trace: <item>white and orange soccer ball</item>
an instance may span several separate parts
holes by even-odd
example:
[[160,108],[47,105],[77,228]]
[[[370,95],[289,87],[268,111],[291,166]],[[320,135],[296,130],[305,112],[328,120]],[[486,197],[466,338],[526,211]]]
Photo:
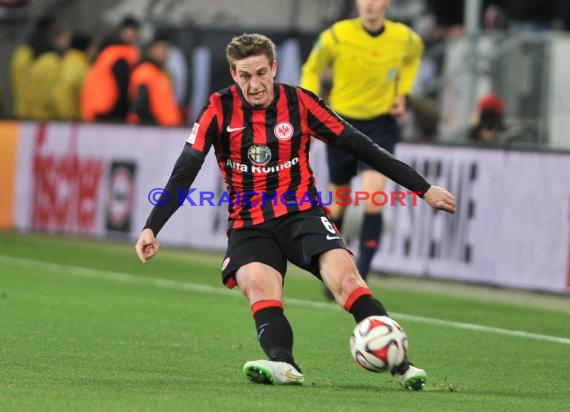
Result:
[[378,373],[390,371],[399,365],[407,358],[408,346],[408,340],[406,334],[401,326],[394,320],[386,316],[372,316],[363,320],[357,324],[350,339],[350,347],[351,353],[358,365],[367,370]]

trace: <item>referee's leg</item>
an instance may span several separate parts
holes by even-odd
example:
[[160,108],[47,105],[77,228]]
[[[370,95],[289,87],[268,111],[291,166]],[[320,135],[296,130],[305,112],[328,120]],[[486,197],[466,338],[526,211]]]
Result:
[[369,194],[369,198],[364,201],[364,213],[363,220],[360,232],[359,249],[357,261],[357,265],[359,272],[364,279],[367,279],[373,258],[379,247],[383,230],[383,218],[381,202],[373,201],[373,194],[379,192],[385,192],[388,178],[375,170],[365,170],[361,172],[363,188],[365,192]]

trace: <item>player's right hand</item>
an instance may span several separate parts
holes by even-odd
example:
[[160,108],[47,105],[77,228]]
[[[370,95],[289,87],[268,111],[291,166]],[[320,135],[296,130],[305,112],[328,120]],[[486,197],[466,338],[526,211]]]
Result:
[[157,254],[160,247],[158,240],[156,239],[152,230],[147,228],[142,231],[136,244],[135,247],[137,254],[142,263],[146,263],[146,262]]

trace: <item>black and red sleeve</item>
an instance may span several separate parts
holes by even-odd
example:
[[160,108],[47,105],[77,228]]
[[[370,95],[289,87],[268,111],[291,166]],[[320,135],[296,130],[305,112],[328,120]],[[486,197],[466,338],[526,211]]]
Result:
[[307,118],[311,133],[321,140],[338,147],[350,153],[355,157],[404,187],[422,196],[431,187],[430,183],[410,166],[376,144],[367,136],[359,131],[339,116],[319,98],[311,92],[300,89],[303,100],[308,112]]
[[191,186],[195,179],[201,167],[208,152],[220,134],[220,121],[219,102],[217,96],[213,95],[208,103],[201,112],[180,155],[175,164],[173,170],[162,195],[152,210],[144,227],[151,229],[156,236],[170,218],[183,203]]

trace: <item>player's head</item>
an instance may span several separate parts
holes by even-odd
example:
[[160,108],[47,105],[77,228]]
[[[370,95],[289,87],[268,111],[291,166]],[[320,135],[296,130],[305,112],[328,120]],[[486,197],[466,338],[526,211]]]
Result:
[[157,30],[153,38],[147,46],[145,51],[147,56],[151,58],[154,62],[161,66],[165,65],[168,59],[169,52],[171,45],[171,36],[167,31],[163,30]]
[[355,0],[356,5],[359,17],[366,23],[374,23],[383,21],[385,14],[385,9],[390,5],[390,0]]
[[119,36],[122,41],[128,44],[134,44],[138,41],[140,33],[140,28],[141,24],[139,20],[131,16],[125,16],[122,20],[119,26]]
[[71,43],[72,35],[72,30],[65,22],[57,21],[50,27],[49,32],[51,47],[57,51],[62,52],[68,49]]
[[230,68],[230,72],[233,79],[241,90],[247,102],[254,107],[260,108],[267,107],[273,99],[274,95],[274,89],[273,84],[277,69],[277,63],[275,59],[276,50],[275,45],[268,37],[260,34],[243,34],[234,37],[227,46],[226,51],[226,55]]

